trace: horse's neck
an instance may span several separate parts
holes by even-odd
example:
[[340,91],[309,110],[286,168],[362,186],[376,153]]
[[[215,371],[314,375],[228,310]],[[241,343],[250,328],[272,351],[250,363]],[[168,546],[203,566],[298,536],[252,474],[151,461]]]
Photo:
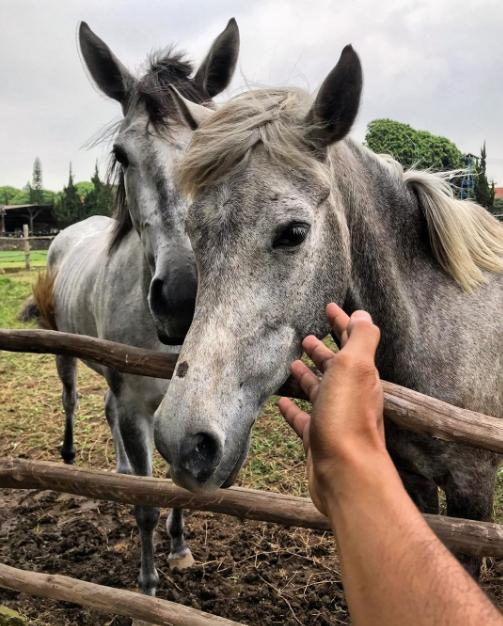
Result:
[[419,268],[422,276],[436,274],[429,247],[427,228],[415,195],[409,191],[392,170],[373,155],[349,142],[342,148],[346,152],[343,159],[350,168],[343,177],[342,188],[346,203],[351,245],[351,276],[345,306],[348,312],[358,309],[368,310],[381,328],[383,336],[383,350],[388,351],[389,355],[382,355],[384,359],[392,361],[396,353],[418,333],[418,322],[417,291],[423,288],[414,274]]

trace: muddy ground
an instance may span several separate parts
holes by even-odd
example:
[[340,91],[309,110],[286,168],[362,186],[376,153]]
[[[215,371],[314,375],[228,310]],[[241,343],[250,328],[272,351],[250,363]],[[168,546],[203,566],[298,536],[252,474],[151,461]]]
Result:
[[[333,539],[325,533],[293,529],[205,513],[190,513],[187,517],[187,540],[197,561],[193,567],[182,572],[171,572],[168,565],[169,541],[164,526],[166,510],[157,533],[157,561],[160,578],[159,597],[182,603],[250,625],[341,625],[349,623],[342,589]],[[0,561],[24,569],[68,575],[92,582],[122,588],[135,589],[139,552],[139,544],[133,518],[127,506],[48,492],[1,490],[2,506],[0,512]],[[132,620],[83,609],[75,605],[0,590],[0,601],[28,617],[34,626],[127,626]]]
[[[284,528],[271,524],[237,520],[228,516],[196,512],[187,514],[187,539],[196,560],[194,567],[181,572],[170,571],[168,563],[169,541],[164,526],[165,510],[157,534],[157,563],[160,576],[159,597],[181,603],[252,626],[319,626],[346,625],[350,623],[341,584],[335,542],[328,533]],[[0,490],[0,561],[23,569],[64,574],[100,584],[135,590],[139,553],[139,543],[133,518],[127,506],[50,492]],[[95,612],[75,605],[0,590],[0,602],[24,614],[32,626],[130,626],[131,619]],[[482,586],[503,609],[503,561],[489,561],[484,569]]]

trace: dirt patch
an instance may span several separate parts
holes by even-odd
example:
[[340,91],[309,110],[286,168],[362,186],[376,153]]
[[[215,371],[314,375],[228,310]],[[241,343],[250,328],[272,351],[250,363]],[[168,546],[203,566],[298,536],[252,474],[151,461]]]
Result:
[[[168,564],[169,540],[164,527],[165,511],[157,532],[157,565],[161,580],[158,596],[251,625],[344,625],[349,623],[339,573],[333,538],[326,533],[294,529],[203,513],[192,513],[187,516],[187,539],[196,560],[195,566],[183,572],[170,572]],[[2,505],[0,513],[0,561],[24,569],[63,574],[114,587],[134,589],[139,561],[139,543],[133,518],[127,506],[47,492],[1,490]],[[26,615],[34,626],[127,626],[130,620],[83,609],[77,606],[0,590],[0,602]]]
[[[164,511],[157,532],[157,565],[160,576],[159,597],[184,604],[252,626],[344,626],[350,624],[341,583],[335,543],[330,534],[302,529],[286,529],[276,525],[240,520],[227,516],[196,512],[186,515],[186,537],[196,561],[192,568],[183,572],[171,572],[168,565],[169,541],[165,528],[166,511]],[[133,518],[127,506],[50,492],[0,490],[0,561],[16,567],[49,573],[58,573],[109,586],[134,590],[139,562],[139,542]],[[0,589],[0,602],[28,617],[32,626],[130,626],[131,620],[84,609],[76,605],[28,596]],[[503,561],[489,561],[484,572],[483,586],[499,607],[503,608]]]

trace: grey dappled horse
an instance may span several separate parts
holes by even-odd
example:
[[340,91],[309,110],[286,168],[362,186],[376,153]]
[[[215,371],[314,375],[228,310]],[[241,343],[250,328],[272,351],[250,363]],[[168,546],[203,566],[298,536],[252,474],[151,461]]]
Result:
[[[167,87],[172,84],[191,101],[208,103],[229,84],[236,64],[239,46],[239,33],[235,20],[230,20],[226,28],[214,42],[206,58],[193,76],[191,64],[172,50],[152,58],[147,73],[140,79],[135,78],[84,22],[80,25],[79,40],[83,57],[92,77],[101,91],[121,104],[124,116],[114,138],[113,153],[120,171],[116,219],[100,216],[91,217],[62,231],[51,245],[48,258],[48,270],[55,278],[52,290],[55,326],[58,330],[89,335],[155,350],[166,350],[166,344],[181,345],[192,319],[196,290],[196,272],[190,243],[185,231],[186,203],[173,188],[172,172],[184,149],[190,133]],[[113,434],[119,472],[150,475],[153,414],[167,388],[168,381],[123,374],[95,363],[88,364],[104,376],[109,388],[106,395],[105,412]],[[139,583],[144,593],[155,594],[158,578],[154,563],[153,533],[159,518],[159,509],[137,506],[135,513],[141,536],[141,567]],[[75,357],[57,356],[57,369],[62,382],[66,424],[62,455],[66,463],[74,461],[73,422],[77,399]],[[168,530],[171,537],[171,560],[178,566],[190,564],[192,557],[184,542],[182,510],[173,510],[168,520]]]
[[[170,464],[174,480],[192,490],[207,490],[232,483],[247,454],[250,431],[264,401],[287,379],[290,363],[301,354],[301,338],[311,333],[323,338],[329,331],[324,308],[330,300],[342,304],[348,313],[360,308],[368,310],[383,332],[377,359],[381,377],[462,407],[501,417],[503,411],[503,338],[501,318],[503,307],[503,227],[485,210],[472,202],[456,200],[444,175],[415,171],[404,172],[395,161],[378,155],[346,138],[358,110],[362,82],[361,65],[353,49],[347,46],[313,102],[301,89],[263,89],[239,95],[216,112],[185,102],[191,125],[197,128],[179,169],[180,188],[193,197],[186,223],[198,266],[198,294],[194,318],[178,359],[180,364],[156,413],[155,436],[157,448]],[[497,454],[402,430],[389,422],[386,426],[387,444],[409,493],[423,511],[438,513],[438,486],[445,490],[448,515],[483,520],[490,519]],[[465,564],[475,574],[480,564],[474,558]]]

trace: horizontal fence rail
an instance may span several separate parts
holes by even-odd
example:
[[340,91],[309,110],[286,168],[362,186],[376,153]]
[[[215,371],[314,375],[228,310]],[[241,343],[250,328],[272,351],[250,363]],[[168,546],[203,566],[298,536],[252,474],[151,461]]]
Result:
[[[391,420],[403,428],[449,441],[471,445],[503,454],[503,420],[457,407],[395,384],[383,381],[385,415]],[[147,350],[93,337],[56,331],[34,330],[0,329],[0,350],[70,355],[86,360],[90,360],[125,373],[168,379],[173,375],[178,354]],[[276,393],[304,400],[305,396],[294,379],[290,378]]]
[[178,356],[177,354],[152,351],[94,337],[48,330],[34,330],[0,329],[0,350],[35,353],[46,353],[75,356],[83,360],[89,360],[125,373],[168,379],[172,376]]
[[[330,529],[327,518],[317,511],[310,499],[306,498],[236,487],[218,490],[212,493],[194,494],[177,486],[171,480],[117,474],[108,472],[64,466],[56,463],[2,458],[0,462],[0,488],[46,489],[98,499],[110,500],[121,503],[200,510],[226,514],[240,518],[276,523],[287,526],[326,530]],[[452,549],[475,556],[503,557],[503,527],[496,524],[434,515],[424,515],[427,523],[442,541]]]
[[30,241],[49,240],[53,240],[57,235],[38,235],[36,236],[31,236],[25,237],[21,236],[17,237],[18,236],[6,237],[0,236],[0,241],[15,243],[17,242],[21,243],[26,239]]
[[61,575],[52,575],[22,570],[0,563],[0,587],[33,595],[74,603],[106,613],[111,613],[146,621],[151,624],[166,626],[243,626],[245,625],[179,604],[130,591],[113,588]]

